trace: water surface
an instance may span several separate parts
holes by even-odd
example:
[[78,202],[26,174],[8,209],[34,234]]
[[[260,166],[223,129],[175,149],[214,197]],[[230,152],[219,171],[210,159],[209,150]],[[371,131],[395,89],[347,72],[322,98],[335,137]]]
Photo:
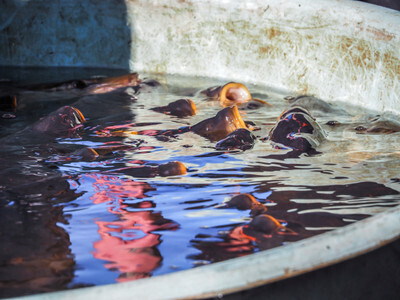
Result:
[[[375,113],[351,107],[341,107],[343,113],[312,112],[329,136],[315,154],[292,155],[289,149],[277,149],[268,141],[264,140],[279,115],[289,104],[285,99],[290,94],[263,86],[246,84],[254,97],[263,99],[274,105],[240,111],[244,120],[254,122],[258,130],[253,133],[259,138],[252,150],[216,151],[214,142],[190,132],[166,139],[151,135],[155,130],[174,129],[194,124],[215,115],[223,107],[205,100],[197,91],[227,82],[209,78],[194,78],[140,74],[160,81],[163,86],[139,91],[129,88],[100,95],[86,94],[75,91],[53,92],[18,90],[19,104],[15,112],[1,112],[0,239],[0,297],[13,296],[133,280],[191,268],[253,253],[286,244],[347,225],[399,204],[400,161],[399,134],[359,134],[354,129],[360,120],[371,118]],[[87,120],[78,136],[66,138],[52,138],[26,134],[33,123],[63,105],[71,105],[81,110]],[[71,69],[10,69],[0,75],[7,80],[0,81],[0,91],[4,93],[17,84],[58,81],[95,75],[120,75],[125,70]],[[249,211],[216,208],[238,193],[249,193],[268,208],[268,214],[277,219],[286,228],[271,235],[247,236],[240,229],[251,221]],[[170,177],[138,178],[120,170],[132,166],[163,164],[170,161],[180,161],[189,169],[186,175]],[[198,115],[180,118],[149,110],[181,98],[190,98],[196,103]],[[72,155],[73,151],[86,147],[98,148],[106,146],[123,146],[92,160]],[[340,121],[340,126],[325,125],[330,120]],[[16,117],[8,118],[7,113]]]

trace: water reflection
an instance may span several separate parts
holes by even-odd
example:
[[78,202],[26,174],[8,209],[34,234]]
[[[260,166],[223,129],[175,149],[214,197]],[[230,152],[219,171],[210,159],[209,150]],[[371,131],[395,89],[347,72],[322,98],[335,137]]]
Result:
[[268,249],[292,242],[337,228],[362,219],[376,212],[377,206],[392,206],[398,204],[398,200],[390,196],[399,194],[399,192],[380,184],[372,182],[362,182],[353,184],[322,186],[289,186],[276,182],[263,182],[254,189],[254,195],[268,195],[266,199],[259,199],[260,202],[272,204],[268,206],[268,215],[272,215],[283,225],[282,229],[272,231],[268,233],[250,227],[251,223],[244,218],[241,223],[214,226],[213,229],[218,229],[217,234],[202,234],[197,234],[195,238],[191,240],[191,245],[201,252],[187,257],[205,264],[220,261],[230,258],[238,257],[262,250]]
[[[144,201],[147,192],[154,191],[156,189],[144,182],[138,182],[124,177],[93,173],[83,176],[82,180],[91,179],[94,194],[89,196],[90,200],[95,204],[107,203],[107,211],[117,218],[112,221],[95,221],[100,236],[100,240],[95,241],[93,245],[95,250],[93,254],[95,258],[105,261],[104,267],[113,271],[120,272],[117,281],[124,281],[137,279],[151,276],[153,271],[161,265],[162,257],[157,247],[161,242],[161,234],[156,232],[167,230],[175,230],[179,228],[179,224],[171,220],[164,218],[161,213],[153,210],[142,210],[148,208],[152,208],[156,206],[152,201]],[[109,217],[103,216],[102,219],[106,219]]]
[[[63,113],[54,115],[50,113],[63,105],[77,101],[76,95],[67,93],[55,94],[49,93],[18,91],[18,106],[13,119],[0,119],[1,134],[0,163],[2,167],[0,173],[0,297],[7,297],[53,291],[81,286],[82,282],[73,282],[77,271],[75,255],[71,250],[70,221],[71,215],[66,207],[73,205],[74,201],[83,195],[71,183],[72,174],[65,174],[60,170],[63,160],[47,160],[52,156],[67,157],[78,148],[82,137],[78,135],[64,139],[64,129],[75,126]],[[34,126],[48,121],[45,131],[39,130]],[[119,102],[130,101],[130,97],[122,97]],[[130,119],[133,113],[129,112],[124,115]],[[57,116],[62,117],[65,122],[58,122]],[[84,108],[88,99],[81,102]],[[7,85],[2,92],[8,91]]]
[[[337,228],[367,217],[399,203],[397,133],[385,137],[351,134],[342,129],[323,127],[330,135],[318,151],[306,154],[293,150],[276,149],[267,141],[263,140],[284,106],[283,97],[262,97],[274,104],[266,110],[240,111],[244,118],[250,117],[259,131],[252,131],[256,137],[254,146],[246,151],[221,149],[217,151],[214,142],[192,132],[182,132],[176,137],[160,138],[157,133],[195,124],[217,113],[217,106],[204,106],[202,99],[193,98],[199,106],[198,115],[182,118],[153,112],[153,108],[183,97],[187,90],[174,86],[160,85],[154,93],[153,86],[147,85],[145,91],[132,89],[103,94],[77,96],[64,94],[61,101],[55,94],[38,92],[36,100],[30,93],[21,93],[23,106],[17,112],[16,127],[9,126],[3,134],[0,161],[0,204],[1,226],[0,237],[1,257],[0,289],[6,293],[27,293],[134,280],[241,256],[289,243]],[[65,105],[65,101],[80,110],[86,119],[76,136],[47,136],[40,133],[32,134],[32,124],[40,118]],[[184,163],[186,173],[161,173],[159,167],[176,160]],[[249,194],[250,206],[226,205],[227,200],[244,193]],[[32,120],[27,117],[31,108],[42,109]],[[35,102],[38,107],[28,106]]]
[[93,257],[109,262],[104,265],[108,269],[120,272],[117,282],[133,280],[151,276],[153,270],[160,266],[162,259],[161,255],[157,248],[161,241],[161,235],[148,232],[141,238],[137,233],[140,229],[133,224],[148,222],[151,218],[151,212],[145,212],[141,213],[131,213],[124,221],[106,222],[96,221],[99,228],[98,232],[103,239],[94,243],[95,252]]

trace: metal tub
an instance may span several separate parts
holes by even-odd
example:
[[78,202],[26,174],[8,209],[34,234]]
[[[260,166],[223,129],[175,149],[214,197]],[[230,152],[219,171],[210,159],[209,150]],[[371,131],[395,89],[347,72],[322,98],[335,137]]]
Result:
[[[333,102],[344,102],[395,115],[400,114],[400,12],[355,1],[333,0],[314,1],[310,0],[285,1],[281,0],[179,0],[159,1],[133,0],[83,1],[49,2],[40,0],[24,1],[3,0],[5,9],[0,12],[0,65],[27,66],[94,66],[120,68],[129,68],[134,71],[215,77],[267,85],[276,89],[312,95]],[[276,297],[287,296],[289,291],[271,287],[271,283],[309,272],[309,280],[314,280],[316,270],[329,266],[334,275],[335,265],[343,269],[343,263],[398,239],[400,235],[400,207],[395,207],[377,215],[339,229],[291,244],[247,256],[188,270],[136,281],[33,296],[38,299],[145,299],[214,297],[240,291],[235,297],[254,296],[256,290],[244,291],[262,285]],[[291,279],[301,282],[311,295],[315,292],[302,276]],[[374,252],[366,255],[365,261],[378,259],[376,255],[389,255],[385,252]],[[398,254],[398,241],[389,245],[393,255]],[[290,285],[281,285],[287,289],[297,285],[294,280]],[[398,280],[392,291],[399,291]],[[324,283],[329,289],[329,280]],[[367,271],[374,273],[371,266]],[[302,286],[297,284],[298,293]]]

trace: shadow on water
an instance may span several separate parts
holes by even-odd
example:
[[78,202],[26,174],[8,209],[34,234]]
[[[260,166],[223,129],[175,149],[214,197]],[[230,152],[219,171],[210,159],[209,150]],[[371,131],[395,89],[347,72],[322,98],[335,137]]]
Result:
[[[31,129],[41,121],[31,122],[27,116],[30,106],[22,106],[16,112],[16,118],[9,121],[21,119],[20,124],[10,122],[11,129],[4,127],[0,140],[0,209],[0,297],[7,297],[53,291],[77,287],[77,283],[72,282],[79,267],[72,246],[72,238],[69,231],[71,215],[65,211],[65,207],[75,200],[79,200],[83,193],[78,191],[70,184],[75,175],[65,175],[60,168],[64,157],[70,157],[72,152],[82,148],[80,134],[85,135],[85,130],[81,130],[71,138],[57,137],[36,131]],[[130,97],[116,93],[110,96],[102,95],[82,97],[78,101],[73,97],[60,102],[71,102],[82,110],[88,118],[87,127],[91,128],[104,117],[97,111],[107,111],[106,121],[113,122],[113,117],[119,121],[132,122],[134,115],[126,107],[131,101]],[[54,100],[49,92],[48,99],[37,100],[40,105],[41,114],[46,115],[56,104],[46,104]],[[49,157],[59,157],[61,161],[49,161]],[[103,249],[107,250],[104,245],[94,245]],[[116,143],[123,138],[117,138],[112,141]],[[97,110],[92,110],[94,100]],[[78,142],[68,144],[69,139]],[[107,226],[116,225],[109,222]],[[108,97],[114,100],[110,102]]]
[[[1,124],[1,140],[7,144],[1,146],[0,213],[0,297],[10,297],[64,289],[71,287],[76,265],[71,249],[70,236],[63,226],[67,226],[69,216],[63,212],[64,206],[59,203],[68,203],[78,198],[80,194],[71,189],[69,181],[55,166],[43,166],[43,156],[55,145],[54,141],[39,142],[32,149],[39,150],[27,153],[22,150],[23,146],[14,141],[13,133],[17,132],[62,105],[73,103],[77,99],[50,99],[46,102],[30,102],[28,98],[18,113],[19,121],[15,122],[15,129],[8,129]],[[86,78],[95,75],[105,75],[110,76],[124,74],[129,68],[131,33],[127,20],[127,9],[124,0],[95,1],[91,0],[46,1],[38,0],[0,0],[0,65],[14,68],[0,68],[0,87],[5,88],[5,83],[10,81],[19,84],[75,79],[81,77]],[[100,68],[112,68],[105,74],[99,72]]]
[[56,205],[62,199],[53,200],[56,195],[61,195],[65,202],[77,197],[76,193],[70,190],[68,182],[55,174],[50,178],[44,180],[31,176],[29,182],[20,185],[18,191],[14,189],[0,192],[0,250],[1,254],[0,263],[0,297],[6,297],[65,289],[73,277],[75,262],[71,253],[69,235],[59,224],[67,224],[67,219],[62,212],[64,207]]

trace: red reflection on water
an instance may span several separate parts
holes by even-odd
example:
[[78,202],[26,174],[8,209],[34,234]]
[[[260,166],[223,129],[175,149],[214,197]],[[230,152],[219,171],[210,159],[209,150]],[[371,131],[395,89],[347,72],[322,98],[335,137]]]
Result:
[[114,202],[116,201],[120,204],[122,204],[124,199],[141,199],[148,196],[144,195],[144,193],[149,191],[154,190],[151,186],[144,182],[138,182],[128,179],[124,179],[117,176],[113,176],[94,173],[88,174],[85,176],[96,180],[93,184],[94,191],[97,191],[89,198],[96,204],[105,203],[110,201]]
[[95,252],[93,257],[108,261],[104,266],[109,269],[117,269],[122,274],[116,281],[127,281],[151,276],[151,272],[159,266],[162,258],[156,247],[160,242],[160,235],[147,232],[143,237],[139,237],[133,230],[139,230],[141,219],[143,220],[143,215],[140,216],[135,213],[129,214],[130,219],[110,222],[97,221],[96,223],[99,227],[98,232],[102,239],[94,243]]
[[[95,258],[107,261],[105,267],[112,270],[116,270],[121,273],[116,281],[122,282],[151,276],[151,272],[161,265],[162,257],[157,247],[161,242],[161,235],[152,232],[158,230],[174,230],[180,227],[173,221],[163,218],[160,212],[148,211],[128,211],[138,203],[132,204],[125,202],[147,197],[145,193],[155,189],[145,182],[138,182],[116,176],[92,173],[85,176],[94,179],[93,188],[95,192],[90,198],[95,204],[105,203],[109,204],[108,212],[118,217],[116,221],[104,221],[100,220],[95,222],[98,226],[98,232],[101,239],[95,242],[93,246],[96,250],[93,254]],[[154,202],[148,201],[141,201],[146,203],[145,206],[152,207]]]

